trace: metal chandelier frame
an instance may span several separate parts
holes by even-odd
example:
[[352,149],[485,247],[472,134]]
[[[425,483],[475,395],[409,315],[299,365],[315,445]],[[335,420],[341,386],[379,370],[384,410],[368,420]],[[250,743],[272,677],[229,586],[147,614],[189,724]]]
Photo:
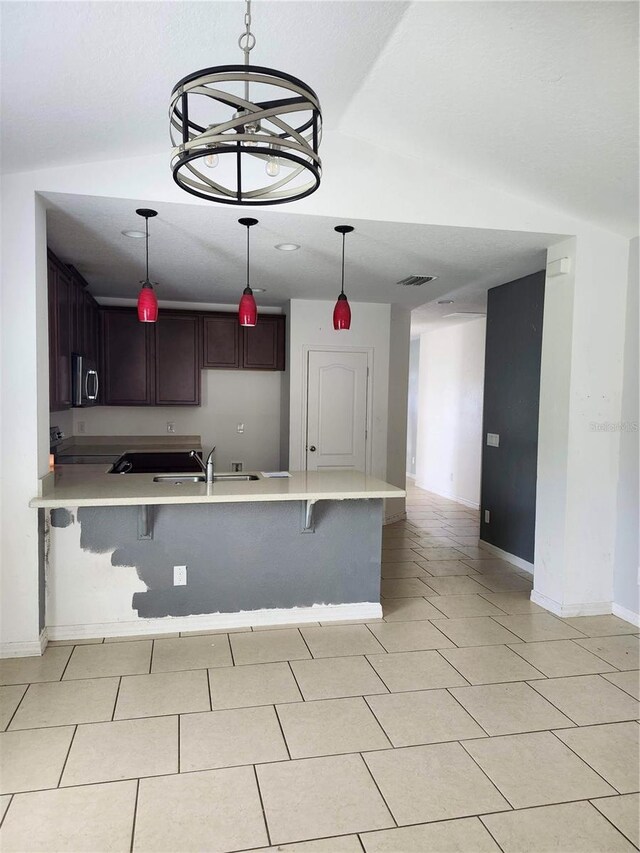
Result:
[[[322,114],[317,94],[301,80],[283,72],[249,63],[249,55],[256,42],[251,30],[251,0],[246,0],[245,31],[237,41],[245,56],[244,65],[225,65],[200,70],[185,77],[173,88],[170,101],[171,166],[174,179],[181,188],[198,197],[217,202],[239,205],[271,205],[296,200],[312,194],[320,185],[322,166],[318,152],[322,131]],[[195,122],[189,115],[190,98],[203,96],[234,111],[229,120],[205,126]],[[271,176],[265,173],[264,186],[247,190],[243,183],[243,164],[247,157],[256,158],[267,164],[271,159],[287,168],[287,174]],[[235,158],[235,183],[230,187],[221,183],[204,163],[204,158],[214,156]],[[255,90],[263,86],[275,87],[282,92],[283,97],[255,102],[250,98],[250,86]],[[224,89],[224,85],[244,83],[244,98]],[[302,113],[304,117],[297,127],[291,124],[289,116]]]

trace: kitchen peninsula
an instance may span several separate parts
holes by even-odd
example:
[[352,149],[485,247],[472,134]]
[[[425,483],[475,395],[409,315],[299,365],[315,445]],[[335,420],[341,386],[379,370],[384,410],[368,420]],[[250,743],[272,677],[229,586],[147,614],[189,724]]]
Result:
[[[47,555],[47,628],[49,639],[72,639],[281,624],[380,617],[380,572],[383,499],[402,497],[405,491],[356,471],[293,472],[290,477],[270,478],[254,471],[256,479],[239,482],[154,481],[153,474],[113,475],[109,465],[62,465],[42,481],[41,494],[29,504],[46,512],[44,551]],[[178,585],[175,578],[185,576],[186,583]]]

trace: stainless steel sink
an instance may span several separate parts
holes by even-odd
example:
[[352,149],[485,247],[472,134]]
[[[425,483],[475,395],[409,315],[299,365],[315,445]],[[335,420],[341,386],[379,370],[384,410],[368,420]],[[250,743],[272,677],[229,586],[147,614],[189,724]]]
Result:
[[258,476],[253,474],[235,473],[226,473],[222,474],[214,474],[214,481],[256,481],[260,478]]
[[[205,483],[205,475],[176,475],[164,474],[153,477],[154,482],[177,485],[185,483]],[[222,474],[214,474],[214,482],[237,482],[257,481],[259,477],[253,474],[237,473],[224,473]]]
[[205,479],[204,475],[160,475],[153,478],[153,482],[178,485],[185,483],[204,483]]

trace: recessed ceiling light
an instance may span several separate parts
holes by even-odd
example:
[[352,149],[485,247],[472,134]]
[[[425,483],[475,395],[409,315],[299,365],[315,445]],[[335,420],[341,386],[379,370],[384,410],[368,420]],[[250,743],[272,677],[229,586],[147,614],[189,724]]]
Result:
[[447,305],[454,304],[454,300],[438,300],[437,304],[442,305]]
[[122,235],[130,238],[139,239],[144,239],[146,235],[145,236],[145,232],[137,230],[125,230],[121,231]]
[[253,287],[252,289],[254,293],[262,293],[266,292],[266,289],[257,287]]
[[281,251],[286,251],[286,252],[298,250],[301,246],[299,244],[291,243],[282,243],[275,245],[275,248]]

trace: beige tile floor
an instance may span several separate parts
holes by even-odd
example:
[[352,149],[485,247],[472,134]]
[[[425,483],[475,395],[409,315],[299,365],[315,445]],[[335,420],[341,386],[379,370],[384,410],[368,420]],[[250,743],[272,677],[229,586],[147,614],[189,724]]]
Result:
[[383,620],[364,624],[291,625],[283,628],[176,634],[150,638],[51,644],[43,657],[0,661],[0,850],[90,853],[279,850],[291,853],[442,853],[449,851],[603,853],[638,849],[640,824],[638,628],[613,616],[558,619],[528,600],[532,582],[528,574],[491,554],[478,541],[478,512],[414,488],[409,491],[407,520],[385,527],[383,535]]

